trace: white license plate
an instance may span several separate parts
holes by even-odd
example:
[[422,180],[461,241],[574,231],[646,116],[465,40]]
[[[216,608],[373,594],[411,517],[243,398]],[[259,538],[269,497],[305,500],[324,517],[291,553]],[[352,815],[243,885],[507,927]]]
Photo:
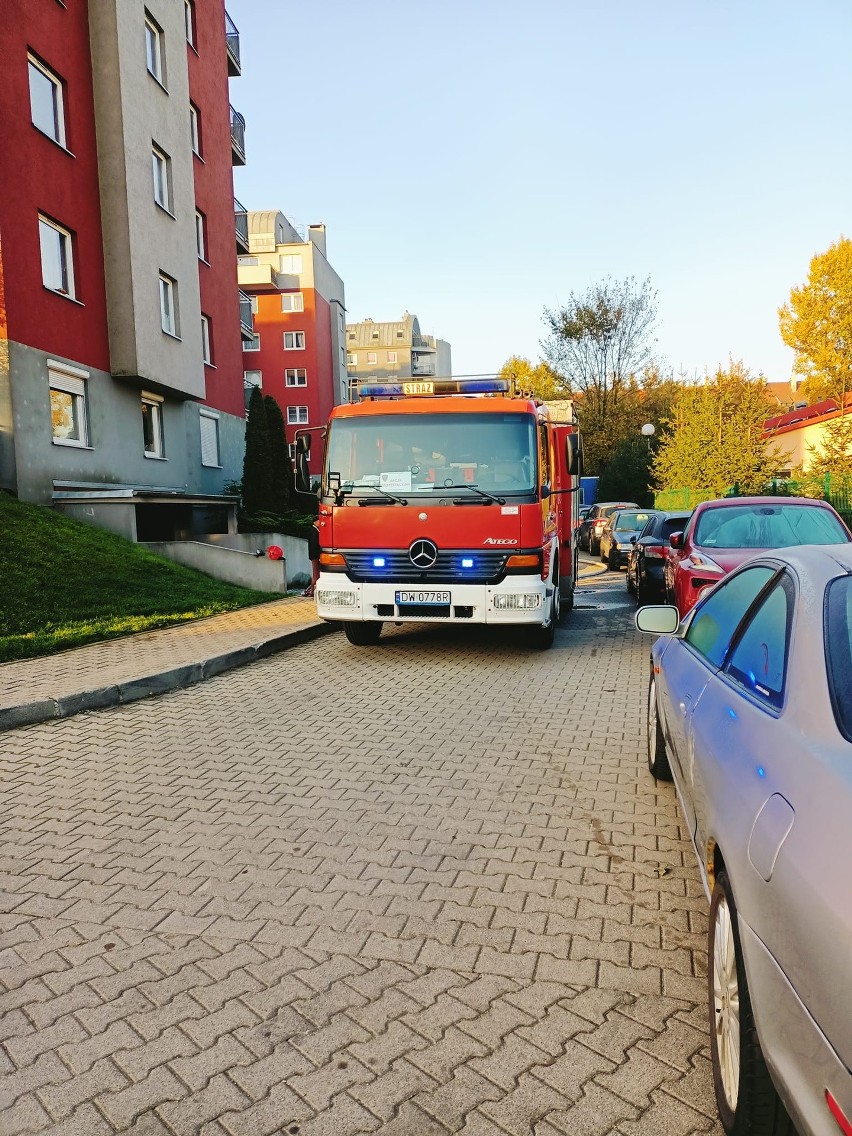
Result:
[[451,600],[451,595],[449,591],[436,591],[407,590],[403,591],[396,591],[395,598],[397,606],[416,605],[450,606]]

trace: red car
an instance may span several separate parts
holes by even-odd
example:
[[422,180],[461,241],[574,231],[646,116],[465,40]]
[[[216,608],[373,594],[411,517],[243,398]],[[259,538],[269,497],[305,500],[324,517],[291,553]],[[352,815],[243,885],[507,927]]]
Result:
[[671,551],[665,565],[665,585],[667,602],[675,604],[682,619],[695,603],[704,589],[715,584],[736,567],[761,551],[806,544],[822,545],[843,544],[852,541],[852,534],[835,510],[827,502],[805,498],[737,497],[703,502],[696,507],[685,530],[670,536]]

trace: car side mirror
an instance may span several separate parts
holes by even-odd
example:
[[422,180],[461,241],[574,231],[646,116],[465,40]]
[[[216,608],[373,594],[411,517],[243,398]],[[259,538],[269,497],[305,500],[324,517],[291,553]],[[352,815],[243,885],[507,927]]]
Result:
[[638,538],[635,535],[630,537],[630,539],[629,543],[633,545],[637,543]]
[[669,542],[670,546],[674,549],[681,549],[683,546],[683,532],[676,532],[671,535]]
[[635,624],[638,630],[646,633],[658,635],[675,633],[679,625],[678,609],[674,606],[662,605],[650,605],[639,608],[635,616]]

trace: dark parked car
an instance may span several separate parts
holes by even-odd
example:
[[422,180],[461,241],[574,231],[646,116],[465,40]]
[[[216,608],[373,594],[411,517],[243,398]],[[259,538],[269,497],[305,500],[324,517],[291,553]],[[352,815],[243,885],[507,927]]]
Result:
[[824,545],[848,543],[852,536],[837,512],[825,501],[804,498],[740,497],[708,501],[697,505],[683,533],[671,535],[670,544],[672,549],[665,566],[666,592],[669,601],[677,607],[681,618],[692,608],[703,590],[714,585],[729,572],[760,551],[810,544]]
[[600,537],[600,557],[612,571],[618,570],[622,565],[627,563],[628,555],[636,539],[645,526],[652,514],[651,510],[641,510],[622,508],[611,513]]
[[672,534],[685,528],[690,516],[689,512],[657,512],[652,515],[632,546],[627,561],[627,591],[636,596],[640,605],[662,601],[665,596],[664,566],[670,549],[669,540]]
[[593,505],[577,530],[578,534],[578,546],[594,555],[599,554],[600,538],[609,515],[615,510],[621,508],[632,508],[637,510],[640,506],[635,502],[601,502]]
[[[680,624],[674,607],[642,606],[635,616],[639,629],[660,636],[651,648],[647,728],[649,772],[657,779],[674,778],[687,834],[693,844],[709,905],[708,1010],[712,1072],[721,1124],[729,1135],[792,1136],[836,1136],[852,1133],[852,888],[849,883],[852,837],[852,544],[792,547],[754,557],[702,597]],[[832,518],[813,508],[803,522],[807,525]]]

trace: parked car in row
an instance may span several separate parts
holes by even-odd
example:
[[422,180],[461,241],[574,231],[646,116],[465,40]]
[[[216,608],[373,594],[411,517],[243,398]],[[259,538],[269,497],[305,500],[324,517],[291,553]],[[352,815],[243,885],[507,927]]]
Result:
[[627,589],[630,594],[635,595],[640,605],[663,600],[665,596],[664,566],[670,551],[669,540],[672,534],[685,528],[690,516],[689,512],[654,512],[632,545],[627,561]]
[[702,590],[717,583],[729,572],[759,551],[809,544],[842,544],[852,540],[852,534],[832,506],[824,501],[805,498],[738,497],[704,502],[696,506],[683,533],[674,533],[670,538],[671,552],[667,558],[664,570],[667,600],[677,607],[681,618],[691,609]]
[[593,555],[598,555],[600,538],[609,515],[618,508],[631,508],[638,509],[639,505],[635,502],[600,502],[591,506],[587,515],[578,528],[577,533],[577,541],[579,548],[584,549]]
[[606,562],[609,569],[615,571],[625,564],[632,546],[652,514],[651,511],[625,508],[619,508],[610,514],[603,529],[599,543],[601,560]]
[[[709,901],[708,1012],[713,1079],[720,1118],[727,1134],[793,1135],[832,1136],[852,1132],[852,888],[849,883],[852,837],[852,544],[792,547],[751,558],[704,595],[681,622],[675,607],[642,606],[635,617],[640,630],[660,635],[651,649],[647,728],[648,768],[654,778],[673,779]],[[788,535],[834,536],[834,518],[817,507],[803,515],[749,514],[755,523],[786,524]],[[760,541],[784,537],[778,529],[753,535]]]

